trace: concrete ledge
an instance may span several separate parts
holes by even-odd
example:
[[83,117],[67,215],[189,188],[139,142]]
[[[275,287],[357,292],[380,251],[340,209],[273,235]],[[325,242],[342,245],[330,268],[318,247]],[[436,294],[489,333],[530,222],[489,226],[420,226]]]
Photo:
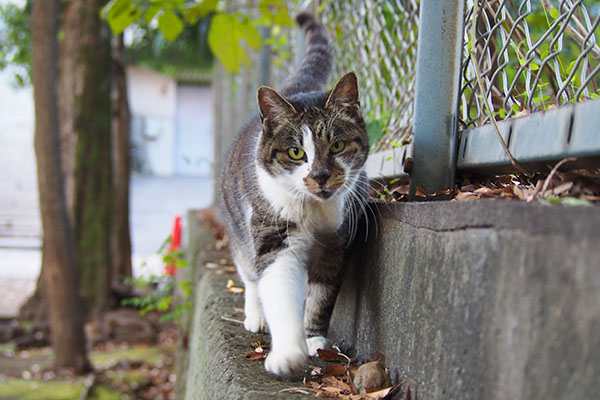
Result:
[[301,378],[293,380],[277,378],[264,371],[264,361],[249,361],[242,356],[252,350],[251,343],[262,338],[265,342],[269,342],[268,335],[253,334],[246,331],[241,324],[224,320],[220,317],[225,316],[242,319],[242,314],[235,313],[234,307],[243,307],[243,295],[227,293],[226,282],[233,276],[222,276],[209,271],[205,272],[196,288],[196,301],[190,339],[190,359],[187,376],[185,398],[203,400],[207,399],[224,400],[242,399],[247,400],[284,399],[314,399],[310,396],[278,392],[283,389],[303,386]]
[[363,358],[377,349],[386,354],[393,381],[408,380],[419,398],[478,399],[596,399],[600,390],[600,209],[596,207],[564,207],[490,200],[473,202],[442,202],[385,204],[380,206],[377,232],[372,232],[366,243],[356,245],[364,249],[346,275],[331,323],[330,336],[349,352]]

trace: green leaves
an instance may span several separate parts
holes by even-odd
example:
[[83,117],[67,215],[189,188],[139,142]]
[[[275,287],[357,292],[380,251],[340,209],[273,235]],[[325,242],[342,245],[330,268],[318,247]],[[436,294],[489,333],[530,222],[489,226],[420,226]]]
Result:
[[208,36],[208,43],[210,48],[213,53],[221,62],[228,73],[238,73],[242,63],[249,66],[250,64],[246,51],[242,44],[242,40],[250,47],[256,50],[261,49],[262,41],[260,35],[257,29],[251,25],[249,19],[241,14],[230,15],[223,13],[219,13],[214,16],[212,20]]
[[198,3],[190,3],[184,4],[181,8],[182,13],[186,21],[194,25],[199,19],[204,17],[211,13],[216,11],[218,6],[219,0],[205,0]]
[[12,76],[12,80],[11,84],[16,87],[23,87],[31,84],[31,37],[30,14],[25,8],[9,2],[6,4],[0,4],[0,45],[0,71],[7,69]]
[[176,39],[182,31],[184,27],[184,25],[180,18],[171,10],[165,10],[158,18],[158,26],[165,39],[168,41],[172,41]]
[[287,6],[284,1],[280,0],[261,0],[259,4],[259,9],[262,14],[267,21],[268,25],[272,24],[284,26],[290,26],[294,25],[294,21],[290,16]]
[[[212,15],[208,36],[208,43],[212,52],[222,64],[228,73],[237,73],[242,65],[251,65],[247,52],[248,48],[259,50],[264,43],[257,29],[258,24],[275,28],[282,26],[290,26],[295,23],[289,14],[287,2],[283,0],[259,0],[258,7],[262,16],[252,21],[247,15],[238,12],[232,13],[222,11],[224,7],[219,0],[186,1],[182,0],[112,0],[101,10],[101,16],[106,19],[114,35],[122,33],[129,25],[142,22],[149,25],[155,20],[159,29],[166,41],[172,41],[179,37],[184,29],[186,23],[192,25],[197,23],[201,18]],[[237,10],[249,7],[244,5],[236,8]]]
[[137,1],[135,4],[130,0],[112,0],[106,4],[101,11],[101,17],[104,17],[107,21],[114,35],[117,35],[121,33],[130,25],[140,17],[142,13],[142,9],[137,5]]

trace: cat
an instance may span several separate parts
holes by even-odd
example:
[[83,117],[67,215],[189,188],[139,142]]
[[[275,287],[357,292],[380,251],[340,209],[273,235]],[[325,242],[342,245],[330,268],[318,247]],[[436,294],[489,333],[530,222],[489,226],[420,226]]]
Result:
[[277,375],[289,375],[304,368],[308,356],[316,355],[318,349],[331,348],[331,343],[326,337],[330,318],[339,289],[350,246],[364,212],[368,185],[364,167],[369,148],[368,139],[358,100],[357,76],[351,71],[340,78],[330,92],[323,91],[332,69],[332,51],[326,28],[310,14],[302,13],[295,18],[306,36],[306,53],[296,72],[288,78],[279,92],[263,85],[257,91],[259,114],[244,127],[230,149],[221,176],[219,192],[219,202],[229,235],[233,259],[245,286],[244,327],[251,332],[269,331],[271,336],[271,351],[265,361],[265,370]]

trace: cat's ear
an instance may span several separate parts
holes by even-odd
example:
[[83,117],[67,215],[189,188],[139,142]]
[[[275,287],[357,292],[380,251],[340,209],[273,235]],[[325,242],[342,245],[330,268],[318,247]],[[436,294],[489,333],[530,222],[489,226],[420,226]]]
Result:
[[296,113],[296,108],[284,98],[276,91],[270,87],[262,86],[258,88],[257,97],[258,104],[262,120],[263,119],[273,119],[279,115],[284,114]]
[[325,109],[335,104],[342,105],[353,105],[358,104],[358,86],[356,74],[353,72],[348,72],[338,80],[334,87],[329,94],[325,104]]

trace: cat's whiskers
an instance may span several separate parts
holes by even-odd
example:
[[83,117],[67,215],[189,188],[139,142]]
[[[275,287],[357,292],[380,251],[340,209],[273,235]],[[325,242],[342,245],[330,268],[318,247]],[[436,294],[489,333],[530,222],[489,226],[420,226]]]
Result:
[[[377,234],[378,230],[377,214],[371,205],[370,198],[369,189],[371,181],[367,177],[363,175],[359,175],[357,183],[361,183],[360,189],[354,192],[361,204],[364,204],[369,211],[373,219],[375,227],[375,231]],[[365,217],[368,228],[369,217],[365,210]],[[377,208],[377,203],[373,205]],[[368,235],[368,229],[367,230]]]

